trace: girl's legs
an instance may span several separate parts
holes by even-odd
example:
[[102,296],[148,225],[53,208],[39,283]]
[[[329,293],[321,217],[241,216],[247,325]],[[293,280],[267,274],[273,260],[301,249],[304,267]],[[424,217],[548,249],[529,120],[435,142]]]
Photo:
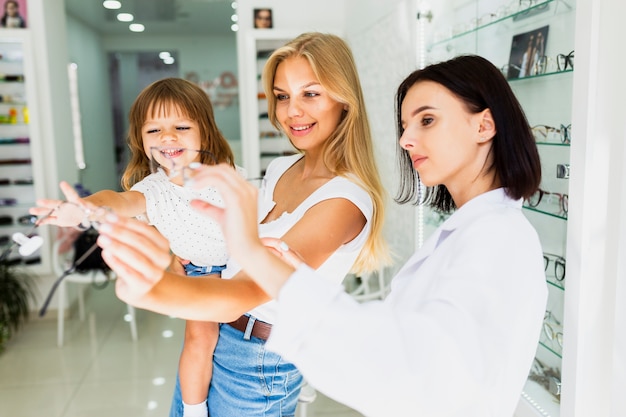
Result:
[[[182,401],[185,405],[184,410],[184,417],[207,417],[206,401],[212,374],[213,352],[215,348],[219,334],[218,324],[213,322],[187,321],[185,331],[185,339],[179,362],[179,378],[182,397]],[[193,407],[189,408],[186,405],[198,405],[202,406]]]

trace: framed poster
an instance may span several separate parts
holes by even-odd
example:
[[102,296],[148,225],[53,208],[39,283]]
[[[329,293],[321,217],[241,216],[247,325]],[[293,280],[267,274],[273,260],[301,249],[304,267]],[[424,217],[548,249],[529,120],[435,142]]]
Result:
[[254,10],[254,28],[261,29],[268,29],[273,28],[272,14],[272,10],[268,8],[258,8]]
[[545,52],[545,48],[547,41],[549,26],[545,26],[540,28],[513,36],[512,41],[509,62],[505,74],[508,79],[519,78],[541,74],[545,72],[547,59]]
[[0,19],[0,28],[26,28],[26,8],[27,10],[26,0],[1,0],[3,3],[3,11],[2,16]]

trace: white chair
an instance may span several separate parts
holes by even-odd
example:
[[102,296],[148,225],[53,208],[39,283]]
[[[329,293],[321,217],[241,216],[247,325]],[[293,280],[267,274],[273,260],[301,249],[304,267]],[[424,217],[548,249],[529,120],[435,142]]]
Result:
[[[67,295],[66,283],[70,283],[85,284],[102,283],[106,280],[113,280],[116,278],[114,273],[110,271],[107,276],[104,271],[94,270],[86,272],[74,272],[65,277],[60,283],[57,289],[58,305],[57,334],[57,343],[59,347],[63,347],[64,337],[64,331],[65,307]],[[60,253],[61,246],[65,243],[65,239],[60,239],[55,241],[53,248],[53,271],[58,278],[72,265],[74,253],[73,246],[68,250]],[[127,305],[131,335],[133,341],[137,341],[137,330],[134,307]],[[83,291],[78,290],[79,320],[85,321],[85,313],[84,296]]]
[[315,401],[317,394],[316,390],[310,385],[305,381],[298,398],[298,417],[307,417],[307,409],[308,405]]

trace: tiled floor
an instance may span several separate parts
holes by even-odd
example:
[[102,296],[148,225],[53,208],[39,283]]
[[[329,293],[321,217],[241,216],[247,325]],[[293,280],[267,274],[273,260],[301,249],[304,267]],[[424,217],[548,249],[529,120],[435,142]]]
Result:
[[[127,309],[114,295],[112,285],[102,290],[90,289],[86,298],[87,319],[82,323],[76,315],[66,320],[65,347],[56,347],[56,320],[49,318],[34,318],[9,342],[4,353],[0,354],[0,417],[116,417],[167,416],[184,328],[184,321],[139,310],[137,312],[138,340],[133,342],[130,335],[129,324],[122,319]],[[329,399],[318,393],[317,399],[307,407],[307,416],[360,417],[358,413]]]

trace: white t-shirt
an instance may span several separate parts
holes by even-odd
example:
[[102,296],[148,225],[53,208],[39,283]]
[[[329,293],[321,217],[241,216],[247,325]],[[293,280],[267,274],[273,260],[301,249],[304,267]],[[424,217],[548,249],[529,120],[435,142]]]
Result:
[[[172,252],[181,258],[189,260],[194,264],[199,266],[224,265],[228,259],[227,246],[219,224],[188,206],[192,199],[201,199],[210,203],[222,204],[222,198],[215,189],[209,188],[199,191],[194,190],[172,183],[163,171],[159,171],[150,175],[134,185],[130,190],[141,192],[146,198],[146,220],[157,228],[169,241]],[[243,174],[243,170],[238,168],[239,172]]]
[[[349,200],[360,209],[366,220],[366,224],[357,237],[350,242],[341,246],[318,268],[321,276],[333,283],[341,283],[352,267],[370,233],[373,204],[369,194],[360,186],[346,178],[337,176],[330,180],[315,191],[307,198],[291,213],[285,212],[278,218],[270,222],[259,225],[259,237],[281,237],[301,219],[309,208],[322,201],[335,198],[343,198]],[[271,162],[266,171],[265,182],[259,193],[259,208],[258,219],[260,223],[274,207],[273,193],[279,178],[304,155],[296,155],[277,158]],[[250,311],[251,315],[265,322],[274,323],[276,314],[276,301],[270,301]],[[231,258],[222,274],[222,278],[231,278],[241,269]]]

